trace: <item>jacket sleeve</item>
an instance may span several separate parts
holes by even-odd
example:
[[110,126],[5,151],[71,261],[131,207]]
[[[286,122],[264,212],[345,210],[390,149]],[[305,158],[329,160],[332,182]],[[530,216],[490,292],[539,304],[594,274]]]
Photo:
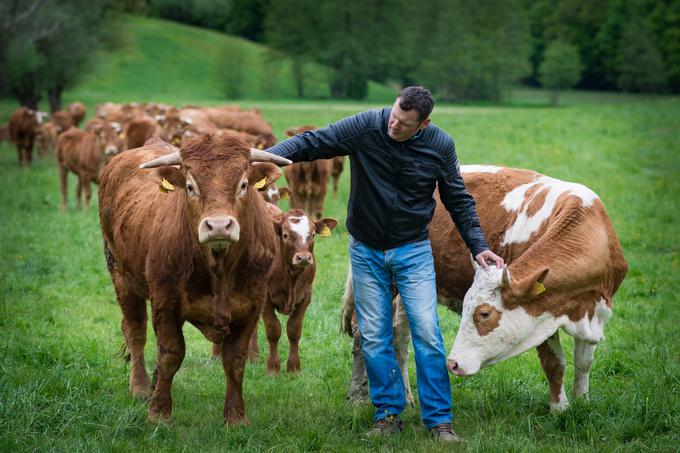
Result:
[[453,141],[449,140],[444,153],[445,159],[444,172],[438,177],[438,184],[441,200],[448,211],[467,246],[474,256],[490,248],[484,238],[476,209],[476,203],[465,187],[464,181],[461,175]]
[[318,130],[304,132],[288,139],[266,150],[267,151],[289,159],[294,162],[309,161],[320,159],[328,159],[336,156],[352,154],[356,149],[360,136],[370,125],[374,115],[379,113],[372,111],[367,111],[343,119]]

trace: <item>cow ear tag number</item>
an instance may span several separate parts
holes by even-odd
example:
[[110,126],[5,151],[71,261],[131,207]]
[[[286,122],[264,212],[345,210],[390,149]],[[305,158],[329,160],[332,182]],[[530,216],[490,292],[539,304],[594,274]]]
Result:
[[535,289],[535,294],[538,295],[539,295],[547,290],[542,282],[536,282],[534,289]]
[[170,191],[174,191],[175,187],[168,181],[164,178],[163,178],[159,186],[160,191],[167,193]]
[[331,232],[330,228],[326,225],[324,225],[320,234],[322,238],[323,237],[331,237]]
[[267,177],[263,178],[259,181],[256,183],[255,183],[253,187],[257,190],[258,190],[262,188],[266,185],[267,179],[265,178]]

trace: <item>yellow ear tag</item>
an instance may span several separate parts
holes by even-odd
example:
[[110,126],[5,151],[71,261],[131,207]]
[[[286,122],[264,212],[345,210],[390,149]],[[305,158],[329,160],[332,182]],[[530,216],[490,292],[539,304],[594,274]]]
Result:
[[126,136],[124,132],[120,132],[122,133],[119,133],[118,137],[121,139],[125,139]]
[[252,186],[257,190],[261,189],[262,188],[266,185],[267,181],[266,176]]
[[535,285],[534,290],[535,288],[535,294],[538,295],[539,295],[547,290],[546,289],[543,283],[539,282],[538,281]]
[[288,192],[282,192],[280,195],[280,199],[282,200],[286,200],[290,197],[289,196]]
[[261,149],[260,150],[264,149],[264,145],[262,144],[258,144],[257,147],[257,149]]
[[324,225],[320,234],[322,238],[323,237],[331,237],[331,232],[330,228],[326,225]]
[[175,187],[168,181],[164,178],[163,178],[159,186],[159,188],[162,192],[166,193],[170,191],[174,191]]

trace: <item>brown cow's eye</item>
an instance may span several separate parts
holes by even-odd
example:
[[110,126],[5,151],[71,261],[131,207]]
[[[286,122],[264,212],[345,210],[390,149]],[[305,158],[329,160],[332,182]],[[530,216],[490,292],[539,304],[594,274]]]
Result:
[[248,183],[247,179],[246,181],[243,181],[241,185],[241,190],[245,190],[247,187]]
[[283,233],[283,235],[282,236],[284,240],[288,239],[289,235],[287,233]]

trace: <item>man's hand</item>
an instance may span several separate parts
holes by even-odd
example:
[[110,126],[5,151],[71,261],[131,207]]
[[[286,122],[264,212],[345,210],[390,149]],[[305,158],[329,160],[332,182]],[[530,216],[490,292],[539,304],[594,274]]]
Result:
[[504,264],[504,260],[500,257],[495,254],[490,250],[486,250],[475,256],[475,261],[481,265],[485,271],[489,269],[488,265],[495,263],[497,268],[502,268]]

